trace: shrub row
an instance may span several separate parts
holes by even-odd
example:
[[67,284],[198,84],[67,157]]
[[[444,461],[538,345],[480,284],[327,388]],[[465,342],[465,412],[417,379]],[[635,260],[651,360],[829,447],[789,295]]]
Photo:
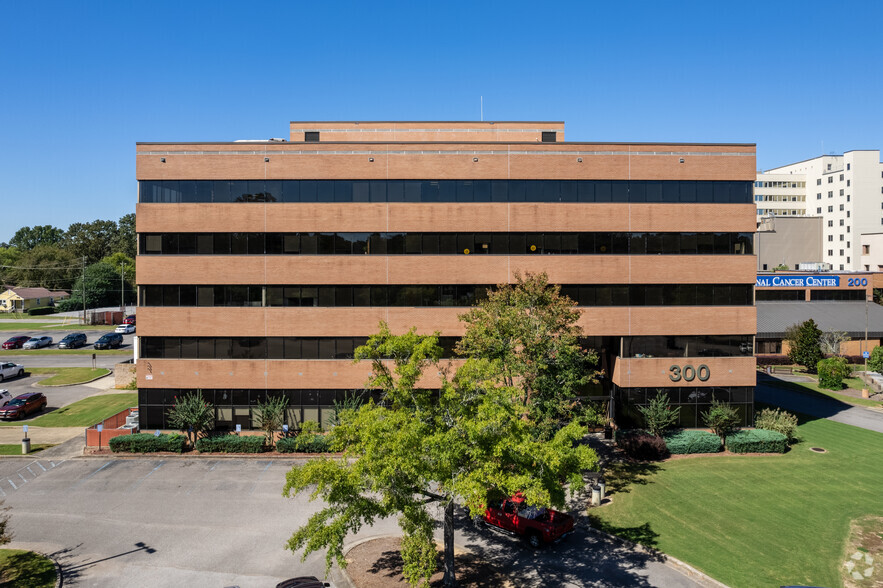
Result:
[[664,436],[665,444],[670,454],[678,454],[716,453],[721,450],[721,445],[720,438],[716,435],[707,431],[697,430],[680,430]]
[[166,451],[178,453],[183,453],[187,440],[185,436],[178,434],[163,434],[156,436],[153,434],[139,433],[130,435],[122,435],[110,439],[109,444],[111,451],[116,452],[144,453],[149,452],[161,452]]
[[195,443],[195,449],[201,452],[208,453],[260,453],[264,451],[264,437],[255,435],[241,436],[228,434],[201,438]]
[[779,432],[762,429],[751,429],[740,431],[726,437],[725,443],[728,450],[734,453],[784,453],[787,446],[787,437]]
[[55,313],[56,311],[54,307],[35,307],[28,310],[28,315],[30,316],[47,315]]
[[281,453],[325,453],[330,450],[328,440],[325,435],[313,434],[301,434],[295,437],[284,438],[277,441],[276,446],[277,451]]
[[786,355],[759,355],[755,357],[757,366],[793,365],[794,362]]

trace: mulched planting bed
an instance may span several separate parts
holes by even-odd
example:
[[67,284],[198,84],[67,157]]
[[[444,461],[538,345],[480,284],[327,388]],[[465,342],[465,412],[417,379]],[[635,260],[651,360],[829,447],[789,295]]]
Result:
[[[345,571],[356,588],[408,588],[408,584],[401,575],[403,564],[400,554],[400,537],[385,537],[364,542],[351,549],[345,556],[348,563]],[[503,571],[488,563],[477,559],[473,554],[455,549],[455,567],[458,584],[461,588],[514,588],[516,585]],[[434,588],[442,587],[443,572],[439,571],[432,576],[430,585]],[[440,571],[442,564],[442,553],[439,552],[438,562]]]

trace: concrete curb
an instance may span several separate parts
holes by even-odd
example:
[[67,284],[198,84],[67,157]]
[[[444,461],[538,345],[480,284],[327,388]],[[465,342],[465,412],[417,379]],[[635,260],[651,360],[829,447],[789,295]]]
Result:
[[706,584],[715,588],[730,588],[724,584],[680,560],[662,552],[653,551],[641,545],[589,526],[586,531],[596,534],[614,541],[634,550],[649,554],[660,554],[664,557],[663,564],[676,570],[684,575],[693,579],[699,580]]
[[56,577],[55,588],[61,588],[63,585],[63,574],[62,569],[59,563],[54,558],[49,555],[39,551],[33,550],[28,550],[46,558],[53,562],[55,569],[56,573]]

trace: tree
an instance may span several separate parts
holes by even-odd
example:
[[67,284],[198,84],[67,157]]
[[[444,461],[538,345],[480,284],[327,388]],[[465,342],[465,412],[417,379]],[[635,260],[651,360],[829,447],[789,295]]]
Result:
[[0,545],[8,544],[13,538],[13,534],[7,529],[10,521],[10,516],[7,514],[10,508],[4,506],[4,500],[0,500]]
[[701,413],[703,423],[716,434],[720,437],[722,445],[727,435],[736,430],[740,419],[737,410],[728,403],[712,399],[711,404],[708,411]]
[[186,432],[190,443],[194,444],[200,433],[210,430],[214,427],[214,406],[203,398],[201,390],[175,397],[175,403],[168,412],[168,422],[171,427]]
[[669,396],[661,389],[657,391],[657,396],[651,400],[648,406],[643,406],[637,407],[645,419],[645,426],[650,433],[658,437],[662,437],[664,431],[675,424],[678,420],[680,407],[673,409],[670,405]]
[[23,227],[17,231],[9,242],[10,246],[15,247],[23,251],[27,251],[41,245],[56,246],[60,246],[64,240],[65,234],[65,230],[49,225],[41,225],[43,226]]
[[100,263],[107,264],[115,268],[116,274],[117,291],[116,300],[120,300],[120,287],[119,278],[121,265],[123,269],[123,279],[124,301],[127,303],[133,303],[137,300],[136,292],[136,271],[135,260],[120,252],[116,252],[100,260]]
[[820,338],[820,350],[825,355],[837,356],[841,355],[841,345],[852,338],[845,332],[833,331],[823,332]]
[[97,220],[87,223],[72,223],[67,230],[65,241],[65,248],[77,258],[85,257],[87,264],[93,264],[114,252],[114,244],[118,238],[118,227],[114,221]]
[[818,362],[823,358],[820,347],[821,332],[812,318],[802,323],[787,328],[785,338],[789,344],[789,350],[788,355],[792,362],[804,366],[809,372],[814,372]]
[[271,396],[258,403],[255,409],[255,416],[257,426],[264,431],[267,438],[267,445],[272,448],[275,443],[275,433],[282,429],[288,404],[288,399],[283,396],[279,396],[273,397]]
[[570,419],[578,407],[575,399],[584,387],[597,381],[596,353],[581,348],[579,341],[581,331],[577,324],[580,315],[575,302],[560,294],[560,287],[549,284],[546,274],[526,274],[522,276],[516,272],[516,285],[503,284],[488,292],[488,297],[459,318],[466,323],[466,332],[455,348],[458,354],[468,357],[467,364],[481,364],[473,367],[503,385],[521,389],[522,402],[528,409],[526,417],[534,422],[540,435],[549,439],[562,422]]
[[819,387],[832,390],[841,390],[843,387],[843,379],[848,377],[851,373],[847,359],[843,357],[831,357],[831,358],[820,360],[817,365],[818,381]]
[[135,214],[132,213],[122,216],[117,223],[117,230],[112,241],[112,249],[114,253],[121,253],[129,258],[134,258],[137,252],[136,237]]
[[16,283],[15,277],[18,270],[17,269],[20,265],[21,251],[14,247],[0,247],[0,285],[12,285]]
[[785,271],[789,270],[789,266],[783,263],[778,265],[771,271]]
[[[118,305],[120,301],[120,279],[119,268],[104,262],[99,262],[85,267],[85,284],[86,308],[95,308]],[[83,280],[82,276],[75,281],[71,293],[71,298],[58,307],[62,309],[83,309]]]
[[25,287],[41,287],[53,290],[70,290],[77,275],[81,273],[81,264],[68,252],[56,245],[38,245],[22,253],[10,277],[14,284]]
[[[410,584],[425,586],[436,567],[436,550],[432,539],[433,521],[428,504],[434,501],[444,507],[444,586],[455,586],[453,554],[453,515],[455,501],[465,504],[473,515],[483,514],[490,492],[509,495],[521,490],[530,504],[561,506],[565,497],[563,483],[569,481],[571,492],[583,487],[582,471],[596,468],[598,458],[588,446],[576,444],[586,431],[576,421],[562,427],[550,439],[538,439],[533,423],[523,417],[528,412],[521,387],[502,385],[472,367],[459,370],[454,382],[447,381],[447,370],[439,364],[442,352],[437,335],[417,335],[414,329],[404,335],[393,335],[383,323],[379,332],[356,350],[356,360],[371,360],[372,374],[367,386],[382,391],[381,403],[369,401],[356,409],[341,411],[339,425],[330,431],[331,446],[345,451],[343,460],[317,459],[291,469],[282,494],[288,497],[309,490],[312,499],[321,498],[327,505],[292,535],[287,546],[294,551],[304,549],[304,555],[327,548],[326,565],[346,565],[342,550],[346,535],[377,519],[397,515],[402,534],[403,574]],[[424,372],[439,373],[439,391],[425,389]]]
[[877,345],[871,352],[867,364],[868,371],[883,372],[883,347]]

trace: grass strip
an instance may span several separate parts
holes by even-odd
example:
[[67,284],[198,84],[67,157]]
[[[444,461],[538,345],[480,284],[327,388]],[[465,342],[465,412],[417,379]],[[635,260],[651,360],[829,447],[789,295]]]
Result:
[[[802,440],[783,456],[730,456],[702,457],[647,464],[622,464],[605,476],[613,493],[610,505],[588,511],[597,527],[672,555],[729,585],[749,588],[785,585],[841,586],[839,573],[851,522],[862,517],[883,515],[879,492],[883,479],[879,448],[883,442],[883,434],[823,419],[802,416],[797,432]],[[828,451],[822,454],[808,450],[818,446]]]
[[48,386],[65,385],[73,385],[88,382],[111,373],[109,369],[103,368],[73,367],[58,367],[54,368],[28,368],[27,370],[31,375],[54,374],[53,376],[40,381],[38,385]]
[[53,561],[45,556],[30,551],[10,549],[0,549],[0,585],[34,588],[54,588],[56,581],[56,569]]
[[[89,397],[58,409],[52,412],[36,418],[28,424],[35,427],[87,427],[98,423],[126,409],[138,405],[137,393],[120,393],[118,394],[105,394]],[[21,422],[0,422],[0,427],[6,427],[10,426],[19,427]]]
[[[0,455],[21,455],[22,449],[20,444],[0,444]],[[54,446],[53,444],[31,444],[30,453],[32,454]]]

